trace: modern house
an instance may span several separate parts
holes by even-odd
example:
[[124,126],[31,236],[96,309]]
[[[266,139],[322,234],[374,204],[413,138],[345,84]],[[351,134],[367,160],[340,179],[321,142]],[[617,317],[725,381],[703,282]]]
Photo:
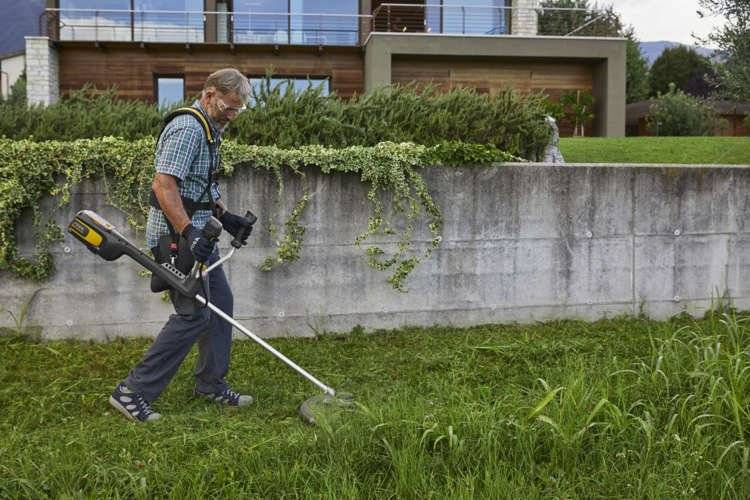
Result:
[[120,96],[166,104],[198,93],[206,76],[219,67],[235,66],[255,82],[270,71],[275,78],[290,79],[295,86],[318,85],[345,98],[393,83],[431,82],[443,89],[465,85],[490,94],[508,85],[522,91],[543,91],[554,97],[569,91],[581,90],[593,93],[596,104],[592,133],[601,136],[623,136],[625,132],[625,39],[579,35],[592,18],[582,18],[580,26],[548,22],[553,15],[575,18],[575,9],[559,10],[541,8],[538,0],[435,0],[388,3],[377,0],[47,0],[47,8],[39,20],[39,35],[26,37],[28,101],[35,103],[53,103],[61,95],[89,83],[101,89],[115,85]]

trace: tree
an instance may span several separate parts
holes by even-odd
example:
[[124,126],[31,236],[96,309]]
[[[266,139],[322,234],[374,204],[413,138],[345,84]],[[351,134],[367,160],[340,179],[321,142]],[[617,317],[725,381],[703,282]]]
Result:
[[574,127],[573,135],[582,137],[585,136],[585,125],[594,118],[593,110],[594,102],[594,97],[589,93],[578,90],[563,94],[560,98],[560,104],[566,117],[570,120]]
[[709,136],[714,134],[716,130],[726,125],[725,121],[721,120],[708,102],[703,99],[688,95],[671,84],[667,93],[660,94],[654,105],[652,105],[647,116],[647,126],[652,134],[662,136]]
[[705,75],[710,74],[712,70],[711,62],[691,48],[680,45],[666,50],[655,60],[651,68],[650,85],[652,95],[669,92],[670,83],[674,83],[677,88],[687,92],[689,85],[694,89],[699,89],[699,82],[707,80]]
[[647,99],[650,91],[649,82],[649,75],[648,64],[640,49],[639,42],[635,35],[634,27],[628,27],[624,34],[627,40],[626,51],[626,102],[629,103],[641,101]]
[[[718,67],[719,94],[727,98],[743,101],[750,101],[750,0],[699,0],[700,5],[710,13],[723,16],[726,20],[726,24],[709,35],[708,40],[716,44],[725,57],[725,62]],[[703,12],[699,11],[700,16],[704,16]]]
[[[621,35],[623,27],[620,17],[611,6],[599,10],[595,4],[591,7],[588,0],[543,0],[538,11],[538,34],[543,35],[554,35],[559,36],[563,35],[617,37]],[[581,10],[554,10],[556,9],[583,9]]]
[[[540,4],[539,15],[539,33],[543,35],[564,35],[570,33],[581,36],[625,37],[627,41],[626,56],[626,72],[627,102],[636,102],[647,98],[649,94],[648,73],[648,64],[640,51],[639,44],[632,27],[625,27],[622,22],[618,13],[610,6],[600,10],[596,4],[591,5],[588,0],[545,0]],[[556,9],[585,9],[583,10],[554,10]]]
[[8,97],[5,102],[10,105],[26,105],[26,75],[25,70],[16,81],[10,88],[10,92]]

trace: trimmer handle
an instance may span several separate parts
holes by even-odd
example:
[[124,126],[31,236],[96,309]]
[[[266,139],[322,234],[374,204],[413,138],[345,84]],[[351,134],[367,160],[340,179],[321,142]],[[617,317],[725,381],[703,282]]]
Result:
[[[202,235],[211,241],[217,241],[223,229],[223,227],[219,220],[214,217],[210,217],[201,231]],[[200,271],[205,268],[205,264],[195,261],[194,265],[189,274],[187,280],[187,287],[195,287],[195,284],[200,276]]]
[[204,226],[202,230],[202,235],[211,241],[217,241],[223,229],[223,227],[220,221],[214,217],[210,217]]
[[257,217],[248,209],[244,217],[249,223],[246,227],[240,230],[235,236],[231,243],[234,248],[238,249],[242,247],[242,242],[246,240],[249,236],[252,231],[253,225],[257,221]]

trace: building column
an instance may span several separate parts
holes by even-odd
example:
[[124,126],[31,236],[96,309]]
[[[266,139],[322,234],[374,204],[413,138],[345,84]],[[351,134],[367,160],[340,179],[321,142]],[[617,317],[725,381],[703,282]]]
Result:
[[36,36],[25,36],[26,50],[27,103],[31,106],[36,104],[47,105],[57,102],[59,98],[59,59],[57,50],[51,45],[48,37]]
[[511,35],[534,36],[538,35],[538,16],[535,10],[538,4],[537,0],[513,0],[512,4],[511,19]]

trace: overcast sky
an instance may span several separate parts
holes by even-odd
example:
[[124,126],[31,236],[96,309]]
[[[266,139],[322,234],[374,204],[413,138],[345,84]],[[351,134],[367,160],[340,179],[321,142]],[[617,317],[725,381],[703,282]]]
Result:
[[712,17],[701,18],[696,12],[699,8],[698,0],[600,0],[592,3],[603,5],[612,4],[616,11],[620,13],[625,24],[634,25],[639,41],[673,41],[688,44],[694,44],[691,32],[704,37],[715,27],[722,24],[722,18]]

